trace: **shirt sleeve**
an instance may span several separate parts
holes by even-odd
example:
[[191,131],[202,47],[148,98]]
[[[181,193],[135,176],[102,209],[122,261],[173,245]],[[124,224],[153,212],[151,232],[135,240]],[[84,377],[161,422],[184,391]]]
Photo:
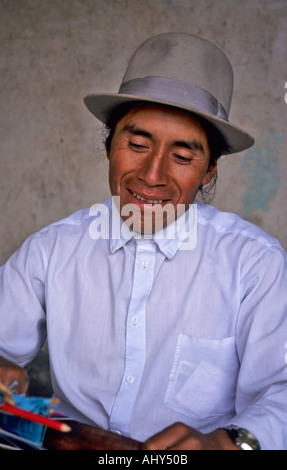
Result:
[[24,366],[32,360],[40,350],[45,340],[45,325],[46,321],[45,310],[45,289],[44,285],[46,258],[39,235],[35,234],[27,239],[19,250],[13,254],[10,258],[0,269],[0,355],[16,363],[21,366]]
[[259,440],[262,449],[278,450],[287,448],[287,376],[286,363],[287,329],[287,284],[286,253],[280,249],[275,248],[267,250],[250,269],[243,273],[242,282],[242,296],[237,328],[237,350],[241,365],[238,379],[236,404],[237,414],[230,423],[247,429]]

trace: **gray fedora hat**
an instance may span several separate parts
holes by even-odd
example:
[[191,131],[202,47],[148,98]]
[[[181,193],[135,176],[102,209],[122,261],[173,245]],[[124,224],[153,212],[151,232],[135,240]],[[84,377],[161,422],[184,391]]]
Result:
[[168,105],[194,113],[204,118],[210,122],[220,131],[229,147],[229,153],[235,153],[251,147],[254,143],[254,138],[242,129],[228,121],[233,89],[233,73],[231,64],[223,51],[209,41],[187,33],[165,33],[150,38],[140,45],[131,58],[118,93],[110,94],[92,94],[85,97],[84,101],[89,111],[101,121],[106,123],[112,111],[120,104],[135,101],[141,101]]

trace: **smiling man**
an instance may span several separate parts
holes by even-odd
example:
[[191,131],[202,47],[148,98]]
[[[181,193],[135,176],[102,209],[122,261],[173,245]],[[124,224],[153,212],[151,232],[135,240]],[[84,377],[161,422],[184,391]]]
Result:
[[[210,151],[206,133],[200,125],[188,112],[161,105],[151,105],[137,104],[118,122],[112,139],[112,143],[107,152],[110,163],[110,186],[112,194],[120,197],[120,207],[121,213],[126,205],[134,204],[139,210],[138,221],[134,218],[134,231],[142,233],[150,232],[145,228],[150,226],[152,232],[158,231],[157,223],[161,228],[177,219],[178,207],[184,206],[186,211],[195,198],[200,186],[208,184],[216,173],[216,162],[210,165]],[[150,225],[150,218],[153,213],[159,217],[153,217]]]
[[[20,390],[27,391],[27,377],[23,367],[37,355],[47,334],[53,391],[61,401],[61,411],[70,417],[142,441],[144,449],[286,449],[287,424],[285,347],[287,326],[287,284],[286,253],[276,239],[233,214],[224,213],[207,204],[195,202],[197,194],[215,183],[217,172],[217,162],[221,155],[239,152],[253,145],[254,138],[228,120],[233,82],[231,65],[223,52],[211,43],[188,34],[166,33],[149,39],[140,46],[132,57],[118,93],[89,95],[84,100],[88,108],[107,128],[106,148],[109,161],[109,180],[112,197],[99,206],[77,212],[31,236],[0,270],[0,377],[8,385],[18,380]],[[106,237],[97,232],[97,207],[103,208],[110,228],[115,218],[123,229],[116,237],[113,230],[105,230]],[[171,238],[169,229],[184,218],[182,229]],[[190,231],[197,241],[182,250]]]

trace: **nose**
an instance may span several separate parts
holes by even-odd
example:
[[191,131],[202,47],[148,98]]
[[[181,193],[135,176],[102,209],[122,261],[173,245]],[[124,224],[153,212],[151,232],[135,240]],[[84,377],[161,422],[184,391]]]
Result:
[[158,150],[153,152],[145,158],[143,163],[138,172],[138,178],[145,182],[146,185],[151,186],[162,186],[167,184],[168,176],[167,159],[164,150]]

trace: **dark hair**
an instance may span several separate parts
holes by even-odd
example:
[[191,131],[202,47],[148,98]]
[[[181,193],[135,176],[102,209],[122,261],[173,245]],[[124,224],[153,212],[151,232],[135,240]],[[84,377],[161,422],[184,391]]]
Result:
[[[213,167],[221,156],[229,153],[229,147],[225,140],[224,136],[216,129],[214,125],[202,117],[194,113],[187,111],[200,125],[204,131],[206,135],[210,151],[210,160],[208,170]],[[114,134],[117,123],[133,108],[139,105],[143,107],[150,105],[150,102],[136,102],[132,101],[132,102],[125,103],[118,106],[111,112],[108,120],[106,123],[106,129],[107,135],[105,139],[105,146],[107,151],[110,151],[112,139]],[[203,200],[212,199],[215,193],[216,182],[219,174],[216,172],[210,183],[205,186],[201,186],[199,190]]]

